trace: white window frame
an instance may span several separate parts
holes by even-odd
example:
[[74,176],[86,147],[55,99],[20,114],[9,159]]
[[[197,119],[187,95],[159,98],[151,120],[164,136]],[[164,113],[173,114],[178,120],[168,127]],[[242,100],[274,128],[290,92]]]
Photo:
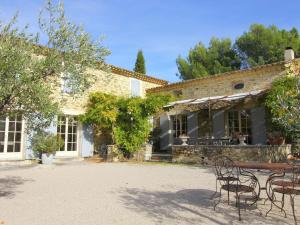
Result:
[[69,87],[68,84],[69,80],[68,75],[62,74],[61,77],[61,93],[66,94],[68,94],[72,93],[72,87]]
[[[76,151],[68,151],[68,139],[69,131],[68,133],[69,123],[69,118],[71,117],[75,117],[77,116],[69,115],[62,115],[61,117],[65,118],[65,130],[64,150],[62,151],[56,151],[56,156],[59,157],[74,157],[78,156],[79,150],[79,138],[80,140],[79,131],[79,122],[77,118],[76,135]],[[59,116],[57,119],[57,124],[56,131],[59,125]],[[58,132],[57,135],[59,135]]]
[[[19,160],[23,159],[24,153],[24,137],[25,125],[25,121],[22,117],[21,124],[21,134],[20,147],[20,151],[18,152],[7,152],[8,143],[9,123],[9,116],[6,116],[5,118],[5,122],[4,141],[4,148],[3,152],[0,152],[0,159],[11,160]],[[14,142],[15,144],[15,139]]]

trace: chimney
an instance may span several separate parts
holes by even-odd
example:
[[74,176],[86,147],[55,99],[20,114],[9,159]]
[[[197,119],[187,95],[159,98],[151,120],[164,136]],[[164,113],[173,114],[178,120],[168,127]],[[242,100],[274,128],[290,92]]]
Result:
[[285,62],[288,62],[294,59],[294,52],[292,48],[291,47],[287,47],[285,50],[284,54],[284,58]]

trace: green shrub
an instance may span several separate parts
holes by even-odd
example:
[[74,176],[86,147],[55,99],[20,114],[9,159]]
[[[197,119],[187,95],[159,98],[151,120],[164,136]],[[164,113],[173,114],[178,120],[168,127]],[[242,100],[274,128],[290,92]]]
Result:
[[48,132],[41,131],[41,132],[36,133],[32,138],[31,142],[31,146],[34,152],[37,153],[41,154],[43,153],[47,153],[49,154],[54,153],[57,151],[64,145],[64,141],[56,135]]
[[273,125],[279,130],[280,130],[287,136],[293,138],[291,139],[299,138],[300,124],[300,110],[299,112],[300,104],[300,80],[299,76],[287,76],[275,80],[272,85],[272,89],[268,95],[266,99],[266,105],[271,112]]

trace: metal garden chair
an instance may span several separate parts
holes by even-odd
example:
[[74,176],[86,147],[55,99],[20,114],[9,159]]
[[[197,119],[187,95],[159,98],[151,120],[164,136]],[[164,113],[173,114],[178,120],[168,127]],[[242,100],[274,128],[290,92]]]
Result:
[[235,194],[236,202],[236,206],[238,209],[239,220],[241,220],[240,205],[241,201],[244,200],[245,204],[250,206],[256,203],[259,198],[260,192],[260,185],[256,176],[250,172],[239,168],[235,166],[234,162],[229,158],[225,156],[220,156],[215,160],[217,181],[219,181],[220,185],[220,194],[219,198],[217,202],[214,206],[214,211],[217,205],[221,202],[221,194],[222,190],[227,191],[228,205],[229,203],[229,194],[230,192]]
[[[234,173],[234,163],[229,157],[222,155],[221,155],[213,158],[213,162],[215,170],[216,182],[216,190],[214,196],[219,192],[221,196],[222,186],[224,185],[228,185],[232,183],[233,182],[238,180],[238,178]],[[220,185],[220,190],[218,190],[218,182]],[[228,205],[229,203],[229,190],[228,193]]]
[[285,196],[290,196],[290,202],[294,219],[295,224],[297,224],[297,217],[296,219],[294,200],[295,196],[299,196],[300,194],[300,166],[298,165],[299,166],[294,166],[294,168],[290,172],[292,173],[286,173],[286,171],[279,171],[272,174],[271,174],[267,180],[266,184],[267,194],[268,197],[271,202],[271,207],[267,213],[266,212],[266,216],[267,216],[274,206],[278,208],[283,212],[284,212],[285,217],[287,217],[286,212],[284,208],[285,204]]

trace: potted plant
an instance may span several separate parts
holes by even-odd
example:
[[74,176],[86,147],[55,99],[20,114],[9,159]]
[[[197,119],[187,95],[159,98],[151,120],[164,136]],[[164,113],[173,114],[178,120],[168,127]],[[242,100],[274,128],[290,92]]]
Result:
[[280,132],[271,132],[273,133],[269,133],[268,136],[268,143],[271,145],[284,145],[285,143],[285,139],[284,135]]
[[181,134],[179,137],[179,138],[182,142],[181,146],[182,145],[188,145],[187,140],[188,142],[189,136],[185,135],[186,134]]
[[60,138],[56,135],[48,132],[42,131],[40,131],[35,134],[32,139],[32,148],[35,153],[41,158],[42,164],[52,164],[54,157],[55,154],[58,149],[63,146],[64,143],[61,138]]
[[239,145],[245,146],[246,145],[247,145],[245,141],[246,141],[246,137],[248,136],[241,134],[243,133],[239,133],[238,136]]

